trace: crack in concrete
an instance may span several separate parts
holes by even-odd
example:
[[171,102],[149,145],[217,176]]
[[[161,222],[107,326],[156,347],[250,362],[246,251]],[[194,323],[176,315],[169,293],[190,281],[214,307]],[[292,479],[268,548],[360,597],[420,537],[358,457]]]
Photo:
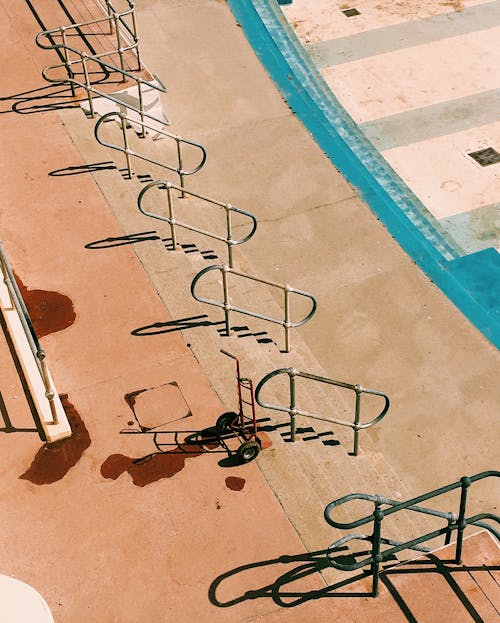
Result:
[[[283,215],[272,218],[258,219],[259,223],[273,222],[277,222],[285,219],[294,217],[309,213],[329,206],[335,206],[349,200],[356,199],[357,195],[353,194],[349,196],[332,202],[324,203],[309,207],[301,211]],[[232,229],[236,229],[240,226],[236,226]]]

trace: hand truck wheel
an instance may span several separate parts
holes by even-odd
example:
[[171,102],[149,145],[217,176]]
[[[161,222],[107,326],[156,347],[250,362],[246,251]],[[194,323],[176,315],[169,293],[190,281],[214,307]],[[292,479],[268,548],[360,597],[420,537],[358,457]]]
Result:
[[256,458],[260,451],[260,446],[258,442],[253,440],[245,442],[239,447],[237,451],[237,455],[241,462],[246,463],[251,461]]
[[215,427],[216,433],[219,437],[229,431],[233,422],[239,417],[237,413],[233,412],[226,412],[221,415],[217,419]]

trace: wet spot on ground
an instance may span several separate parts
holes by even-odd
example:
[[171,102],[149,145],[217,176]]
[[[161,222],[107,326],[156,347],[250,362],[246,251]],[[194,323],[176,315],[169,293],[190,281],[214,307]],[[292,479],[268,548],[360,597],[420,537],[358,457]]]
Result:
[[38,485],[51,484],[62,479],[67,473],[79,460],[86,449],[90,446],[91,440],[85,425],[75,408],[68,400],[68,395],[61,395],[61,401],[72,430],[72,436],[68,438],[52,443],[45,443],[37,453],[30,467],[20,478]]
[[242,491],[246,483],[245,479],[238,477],[230,476],[225,479],[225,483],[227,488],[233,491]]
[[76,316],[71,299],[67,296],[54,291],[39,290],[35,289],[31,290],[27,288],[17,275],[15,275],[16,281],[27,308],[36,334],[38,338],[63,330],[70,326],[74,323]]
[[[134,485],[142,487],[164,478],[171,478],[183,469],[187,460],[204,454],[206,449],[188,444],[180,444],[176,449],[166,452],[152,454],[142,458],[136,459],[120,454],[114,454],[108,457],[101,466],[101,473],[104,478],[115,480],[124,472],[128,472]],[[214,448],[218,444],[209,444]]]

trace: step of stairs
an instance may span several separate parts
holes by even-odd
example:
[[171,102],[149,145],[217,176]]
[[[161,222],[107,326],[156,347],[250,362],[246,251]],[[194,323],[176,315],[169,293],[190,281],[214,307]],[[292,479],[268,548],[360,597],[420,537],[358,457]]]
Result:
[[[223,244],[216,250],[217,260],[207,260],[201,252],[185,252],[191,249],[213,249],[215,244],[198,234],[184,231],[180,237],[185,247],[178,251],[168,251],[161,239],[169,237],[169,226],[138,212],[137,196],[144,185],[141,176],[157,174],[147,162],[134,163],[135,176],[132,180],[123,179],[118,170],[96,170],[92,174],[126,235],[151,232],[160,238],[130,245],[143,265],[174,323],[165,327],[181,331],[227,410],[235,410],[235,363],[220,353],[222,347],[240,358],[243,375],[257,381],[273,369],[291,367],[322,376],[330,376],[321,367],[301,337],[300,329],[291,331],[291,353],[283,353],[283,330],[279,326],[239,314],[231,315],[232,336],[225,336],[222,310],[194,301],[189,290],[194,275],[213,262],[218,263],[225,250]],[[285,439],[289,423],[287,414],[258,408],[258,418],[266,418],[264,425],[273,445],[258,456],[257,463],[308,551],[323,550],[343,534],[327,525],[323,518],[324,507],[332,500],[352,492],[377,493],[396,500],[411,498],[400,479],[377,449],[369,434],[361,430],[359,457],[351,456],[353,435],[351,429],[327,422],[297,417],[297,427],[304,430],[294,444]],[[301,400],[308,410],[323,415],[353,421],[353,396],[346,397],[343,391],[314,383],[300,388]],[[92,134],[93,129],[78,111],[70,110],[61,114],[85,162],[115,161],[116,153],[97,144]],[[281,318],[283,313],[275,293],[267,286],[237,279],[230,285],[233,301],[241,302],[253,309],[257,306],[272,317]],[[406,540],[429,524],[424,516],[406,513],[387,521],[388,536],[400,540]],[[234,249],[235,267],[249,275],[254,273],[242,246]],[[208,295],[222,301],[221,287],[216,278],[209,283]],[[360,516],[353,513],[353,505],[339,510],[340,521],[352,521]],[[283,400],[283,389],[270,387],[265,400]],[[214,216],[207,211],[202,217],[204,228],[217,227]],[[324,575],[326,582],[338,577],[337,571]],[[148,147],[155,142],[147,139],[135,139]],[[379,426],[392,425],[390,414]],[[165,322],[159,318],[152,320],[152,324]],[[362,512],[369,514],[373,509],[368,506]],[[358,379],[340,379],[355,383]],[[163,329],[152,326],[151,331]],[[291,284],[299,288],[303,284]]]
[[471,621],[498,621],[500,605],[500,584],[497,570],[500,559],[500,549],[497,541],[485,530],[466,537],[463,542],[462,559],[461,564],[454,564],[455,548],[454,544],[440,548],[428,556],[421,556],[386,570],[381,575],[381,591],[377,600],[384,602],[392,601],[396,595],[400,604],[402,604],[409,620],[428,622],[435,621],[451,621],[458,623],[467,623]]

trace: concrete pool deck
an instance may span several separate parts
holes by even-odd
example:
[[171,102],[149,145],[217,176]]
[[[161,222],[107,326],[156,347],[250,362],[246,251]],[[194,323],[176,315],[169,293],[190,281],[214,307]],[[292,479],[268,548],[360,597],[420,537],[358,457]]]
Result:
[[[222,259],[224,250],[195,238],[197,252],[167,252],[162,243],[166,232],[138,213],[136,202],[142,175],[156,179],[165,174],[148,165],[134,164],[135,179],[125,181],[118,170],[124,163],[94,142],[93,125],[78,108],[46,94],[39,70],[54,60],[33,45],[39,28],[27,6],[2,2],[2,116],[2,186],[1,236],[14,269],[28,291],[37,291],[42,310],[47,299],[70,302],[75,314],[64,329],[48,331],[41,341],[75,430],[70,444],[41,447],[36,433],[16,432],[1,435],[2,573],[29,583],[47,602],[57,623],[176,621],[328,621],[407,620],[407,612],[417,608],[413,591],[398,580],[396,594],[384,586],[380,601],[361,595],[321,600],[328,583],[313,564],[311,574],[300,575],[311,561],[312,544],[324,549],[334,537],[321,518],[324,502],[356,489],[407,497],[495,466],[499,353],[414,265],[324,155],[284,103],[248,45],[225,4],[211,0],[177,0],[173,3],[146,1],[138,9],[143,54],[148,67],[169,84],[164,106],[176,131],[200,140],[208,148],[209,163],[189,187],[256,212],[260,229],[248,247],[237,249],[238,265],[312,291],[321,303],[317,317],[293,336],[290,356],[280,352],[280,334],[251,322],[242,337],[223,338],[216,330],[221,317],[189,299],[189,281],[207,262],[208,250]],[[392,399],[391,418],[362,438],[360,457],[349,457],[337,440],[329,447],[317,439],[289,444],[279,428],[268,431],[272,445],[253,464],[233,466],[217,448],[191,452],[184,435],[211,425],[222,411],[234,407],[234,371],[218,353],[221,346],[235,352],[254,381],[278,365],[299,365],[387,390]],[[0,388],[13,423],[23,429],[30,418],[12,365]],[[458,613],[454,621],[468,621],[489,604],[464,601],[463,591],[450,591]],[[464,564],[496,566],[496,545],[465,551]],[[487,485],[471,501],[473,508],[494,511],[499,489]],[[160,453],[145,429],[160,426],[172,436]],[[63,17],[45,3],[40,5],[55,26]],[[281,599],[305,598],[301,604],[285,608]],[[278,302],[266,294],[265,305],[274,311]],[[366,580],[348,590],[368,591]],[[8,349],[2,341],[2,363],[8,360]],[[185,233],[180,242],[194,244]],[[250,299],[254,291],[236,293]]]
[[375,213],[414,260],[480,330],[498,347],[500,340],[498,225],[500,179],[499,175],[497,94],[500,78],[490,51],[495,49],[500,11],[499,2],[465,3],[379,4],[375,8],[361,1],[353,14],[340,2],[313,3],[301,0],[280,7],[262,0],[229,3],[284,97],[338,169],[354,184]]

